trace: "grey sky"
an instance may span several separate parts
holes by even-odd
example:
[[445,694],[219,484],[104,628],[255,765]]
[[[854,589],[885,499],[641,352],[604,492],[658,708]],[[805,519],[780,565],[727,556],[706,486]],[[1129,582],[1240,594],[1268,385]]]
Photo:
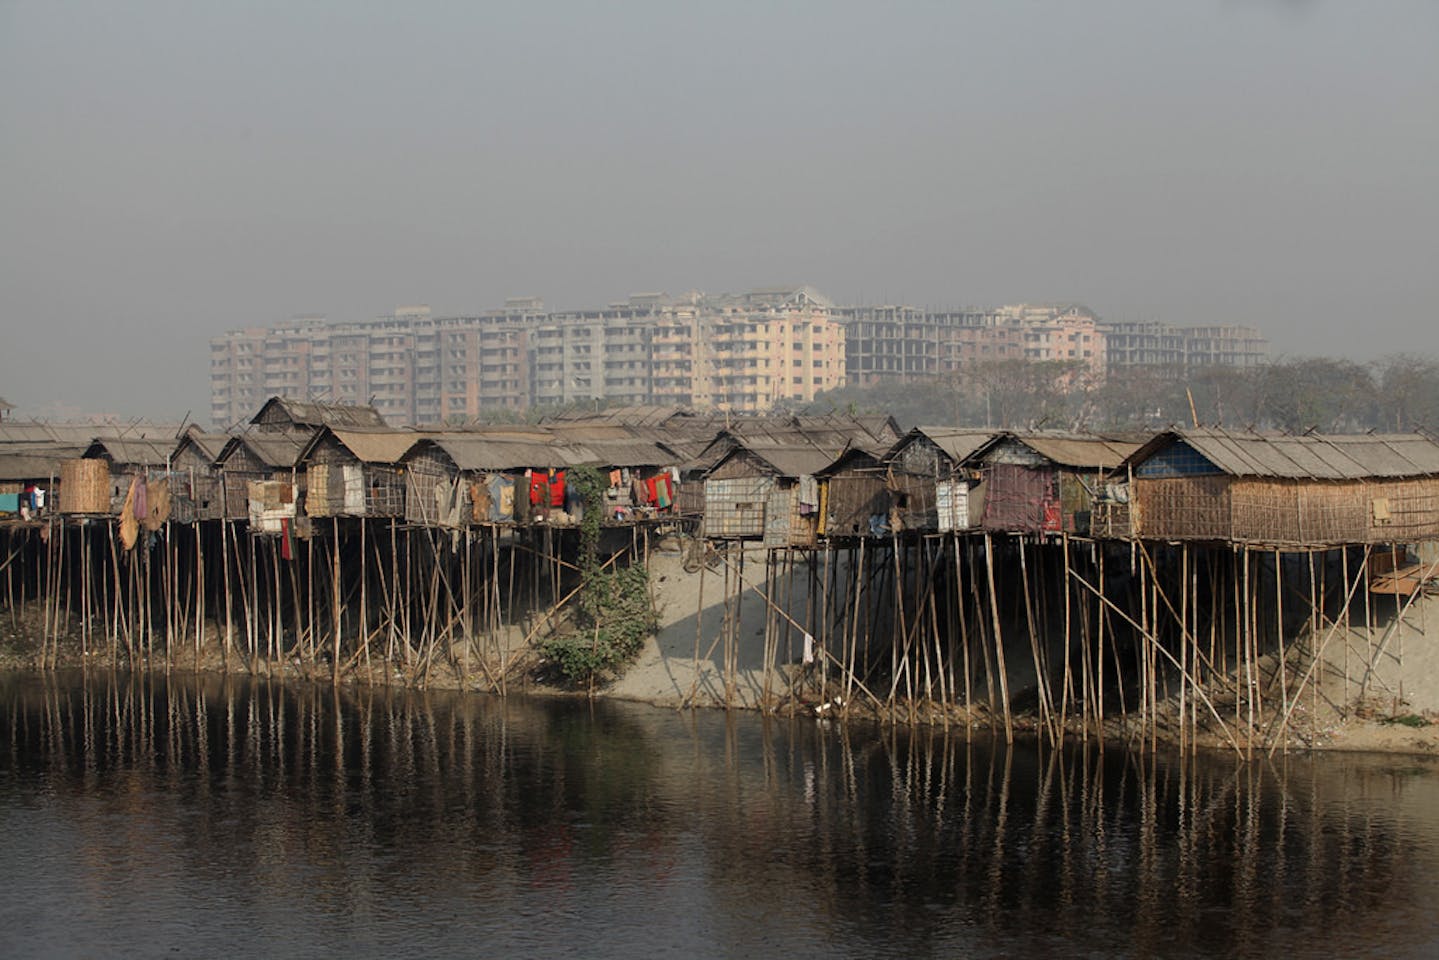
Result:
[[235,326],[263,326],[302,312],[356,320],[417,302],[447,313],[487,310],[511,295],[540,295],[554,308],[606,302],[640,290],[727,290],[808,281],[839,300],[947,305],[1078,299],[1109,318],[1258,324],[1283,352],[1355,356],[1439,352],[1439,5],[1432,2],[1244,2],[1240,0],[935,3],[814,2],[402,3],[351,0],[133,3],[0,0],[0,309],[0,394],[21,407],[178,414],[207,409],[207,339]]

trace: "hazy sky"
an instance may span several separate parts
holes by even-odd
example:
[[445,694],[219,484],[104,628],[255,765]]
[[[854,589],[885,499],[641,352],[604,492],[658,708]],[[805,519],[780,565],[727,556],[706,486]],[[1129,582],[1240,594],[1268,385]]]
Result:
[[307,312],[349,321],[424,302],[440,313],[480,312],[513,295],[538,295],[559,309],[607,302],[638,291],[730,290],[807,281],[840,301],[955,305],[1077,299],[1109,318],[1260,325],[1282,353],[1372,357],[1390,352],[1439,353],[1439,3],[1335,0],[1084,0],[1080,2],[576,2],[92,2],[0,0],[0,394],[25,410],[69,409],[207,416],[207,339]]

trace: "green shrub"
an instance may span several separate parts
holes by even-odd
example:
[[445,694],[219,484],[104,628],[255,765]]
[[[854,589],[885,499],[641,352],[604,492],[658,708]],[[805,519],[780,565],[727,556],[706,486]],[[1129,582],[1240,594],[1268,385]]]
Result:
[[643,567],[631,567],[602,571],[598,555],[598,543],[607,480],[594,468],[582,467],[573,469],[569,478],[583,497],[584,515],[581,522],[578,563],[583,581],[575,606],[574,631],[541,642],[541,651],[572,684],[582,684],[623,667],[639,653],[646,637],[656,629],[657,620],[650,596],[648,573]]

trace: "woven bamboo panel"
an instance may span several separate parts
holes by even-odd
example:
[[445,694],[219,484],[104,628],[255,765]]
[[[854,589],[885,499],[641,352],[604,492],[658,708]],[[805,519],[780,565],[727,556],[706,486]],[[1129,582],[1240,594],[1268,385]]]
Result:
[[342,488],[340,504],[336,504],[330,490],[330,479],[333,474],[338,476],[340,471],[326,463],[311,463],[307,469],[308,482],[305,508],[308,515],[317,518],[335,516],[336,506],[342,505]]
[[[1406,480],[1366,484],[1367,502],[1366,520],[1369,525],[1369,542],[1415,542],[1439,539],[1439,478],[1418,478]],[[1388,518],[1380,518],[1386,512]]]
[[887,517],[890,504],[890,497],[883,477],[877,475],[846,473],[830,477],[827,482],[826,519],[826,535],[834,537],[869,536],[871,516]]
[[704,536],[712,538],[729,538],[758,539],[763,537],[765,530],[765,507],[775,481],[771,477],[745,477],[726,479],[709,479],[705,481],[706,511],[704,517]]
[[936,495],[936,481],[931,477],[895,473],[889,480],[888,487],[891,501],[896,511],[896,517],[903,530],[934,532],[939,529],[939,522]]
[[111,512],[110,470],[108,462],[101,459],[73,459],[62,462],[60,480],[60,512],[68,514],[106,514]]
[[1207,477],[1136,479],[1133,485],[1133,507],[1130,518],[1135,534],[1150,539],[1229,540],[1232,536],[1230,493],[1230,478],[1222,476]]

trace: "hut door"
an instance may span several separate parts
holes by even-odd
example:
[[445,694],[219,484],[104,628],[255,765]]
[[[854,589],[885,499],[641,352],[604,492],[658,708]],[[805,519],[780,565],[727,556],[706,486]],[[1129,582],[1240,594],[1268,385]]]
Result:
[[777,483],[770,489],[765,505],[763,523],[764,532],[763,539],[764,545],[768,547],[778,547],[786,545],[789,533],[792,495],[796,492],[794,487],[782,487]]
[[344,514],[351,516],[364,516],[366,512],[364,480],[361,466],[357,464],[347,464],[342,467],[344,490]]
[[936,506],[938,517],[938,531],[945,532],[966,529],[969,525],[968,487],[964,480],[958,481],[941,481],[936,484]]

